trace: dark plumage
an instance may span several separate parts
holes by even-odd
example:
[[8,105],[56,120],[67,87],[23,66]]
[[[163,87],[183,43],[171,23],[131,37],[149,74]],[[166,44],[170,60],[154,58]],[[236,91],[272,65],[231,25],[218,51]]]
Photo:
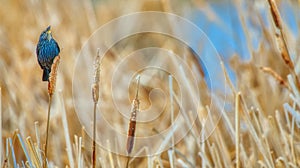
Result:
[[51,72],[51,68],[54,58],[59,55],[60,49],[57,43],[53,38],[51,33],[51,29],[50,25],[47,29],[42,32],[39,38],[39,41],[37,45],[36,51],[38,62],[40,66],[43,70],[43,75],[42,80],[44,81],[48,81],[50,72]]

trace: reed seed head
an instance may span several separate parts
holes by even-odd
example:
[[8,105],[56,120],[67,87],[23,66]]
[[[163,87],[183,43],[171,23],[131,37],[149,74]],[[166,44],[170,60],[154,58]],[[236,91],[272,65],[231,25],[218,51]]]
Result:
[[52,68],[49,78],[48,89],[48,93],[51,97],[55,91],[56,82],[57,78],[57,73],[60,60],[60,56],[58,54],[57,58],[56,56],[51,67],[51,70]]
[[268,0],[268,1],[270,8],[271,14],[275,25],[278,29],[282,29],[282,24],[280,14],[277,7],[276,2],[273,0]]
[[277,73],[272,69],[268,67],[260,67],[261,70],[266,73],[270,75],[277,80],[279,84],[284,86],[285,87],[289,90],[290,90],[290,87],[286,81]]
[[97,51],[97,54],[94,61],[94,82],[92,86],[92,91],[93,99],[94,103],[97,103],[99,99],[99,91],[100,75],[100,61],[99,48]]
[[132,103],[132,107],[130,119],[128,130],[127,141],[126,147],[128,155],[129,154],[130,154],[133,148],[134,144],[135,133],[136,125],[136,120],[137,114],[139,111],[139,106],[140,102],[138,98],[139,89],[140,81],[140,76],[138,76],[137,79],[137,87],[136,94],[135,98]]

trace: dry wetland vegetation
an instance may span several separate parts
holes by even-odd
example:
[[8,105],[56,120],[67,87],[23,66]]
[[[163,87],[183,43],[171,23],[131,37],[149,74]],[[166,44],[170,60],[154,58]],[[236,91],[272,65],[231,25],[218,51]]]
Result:
[[[289,27],[285,18],[289,18],[282,11],[283,5],[290,5],[297,12],[294,17],[299,31],[300,19],[300,1],[294,0],[282,1],[278,0],[230,1],[237,12],[246,39],[239,42],[246,45],[250,55],[250,60],[242,60],[241,55],[237,54],[223,58],[223,62],[216,62],[216,66],[222,66],[226,81],[226,93],[212,93],[204,79],[206,74],[190,49],[181,45],[178,41],[162,35],[147,33],[138,34],[127,38],[110,48],[102,60],[97,57],[97,46],[90,49],[88,57],[95,59],[95,64],[89,65],[96,70],[91,78],[94,84],[85,87],[90,88],[90,99],[83,102],[93,104],[94,111],[87,111],[87,116],[102,115],[117,128],[122,128],[122,133],[129,134],[127,138],[117,140],[120,144],[107,140],[105,145],[97,145],[92,138],[100,138],[110,134],[102,128],[101,123],[97,123],[96,135],[89,136],[81,123],[74,107],[72,88],[73,76],[86,76],[87,74],[74,73],[76,59],[83,46],[96,29],[115,18],[132,12],[151,11],[171,12],[181,16],[187,16],[191,10],[200,10],[213,22],[219,24],[221,29],[224,21],[212,10],[211,4],[222,5],[222,1],[212,1],[208,2],[200,0],[182,1],[160,0],[130,1],[81,1],[64,0],[42,1],[32,0],[28,1],[16,0],[8,1],[0,0],[0,104],[1,120],[0,162],[2,167],[158,167],[300,167],[300,73],[299,54],[300,38]],[[153,46],[171,50],[182,58],[191,69],[197,78],[197,86],[200,91],[200,99],[196,98],[192,80],[188,74],[180,73],[178,78],[184,79],[185,83],[178,83],[177,79],[159,72],[143,74],[136,78],[120,80],[117,86],[125,85],[131,80],[130,87],[126,90],[131,100],[123,102],[125,107],[132,103],[132,110],[128,112],[130,120],[114,112],[109,80],[114,66],[124,57],[136,50],[149,46]],[[42,71],[37,62],[35,49],[40,33],[51,23],[53,35],[61,47],[60,57],[55,61],[49,84],[41,81]],[[183,111],[178,99],[181,86],[192,96],[199,105],[196,110],[197,117],[192,127],[178,143],[174,142],[174,138],[185,133],[183,128],[189,126],[189,112]],[[148,116],[142,112],[150,106],[160,106],[164,101],[168,104],[159,118],[152,123],[148,124],[138,122],[139,116]],[[134,136],[155,135],[172,125],[179,129],[175,133],[171,131],[165,136],[161,135],[160,141],[153,141],[143,145],[136,141]],[[170,146],[163,152],[156,155],[147,155],[151,148],[161,147]],[[164,91],[164,96],[148,97],[154,86]],[[130,157],[113,153],[110,148],[126,149]],[[144,60],[136,60],[143,62],[151,61],[157,64],[172,64],[173,60]],[[221,106],[209,108],[211,101],[223,101],[227,102],[225,108]],[[180,110],[187,115],[185,120],[174,123],[174,117],[178,116]],[[212,133],[203,141],[201,137],[203,128],[207,131],[213,129]],[[142,150],[144,157],[132,157],[139,151],[138,146],[145,146]],[[49,106],[51,111],[48,135],[47,132],[47,112]],[[253,29],[262,31],[259,39],[254,39]],[[228,67],[234,71],[236,79],[229,78]],[[127,67],[131,70],[135,69],[135,62],[128,62]],[[204,128],[203,121],[206,117],[210,124]],[[48,142],[47,153],[45,149],[46,138]],[[221,114],[221,119],[217,120],[216,114]],[[253,39],[257,44],[257,48],[253,46]],[[266,13],[258,12],[261,7]],[[125,29],[128,25],[119,25]],[[201,48],[205,44],[196,44]],[[179,67],[169,65],[174,69]],[[222,51],[218,51],[222,57]],[[97,109],[101,104],[101,110]]]

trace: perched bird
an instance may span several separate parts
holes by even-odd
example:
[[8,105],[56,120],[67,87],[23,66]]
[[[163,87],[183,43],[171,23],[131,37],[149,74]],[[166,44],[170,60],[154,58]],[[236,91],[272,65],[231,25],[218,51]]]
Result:
[[43,70],[43,75],[42,80],[44,81],[48,81],[50,72],[51,72],[51,68],[54,58],[59,55],[60,49],[57,43],[52,36],[51,30],[51,26],[48,26],[47,29],[42,32],[39,38],[39,41],[37,45],[36,51],[38,62],[40,66]]

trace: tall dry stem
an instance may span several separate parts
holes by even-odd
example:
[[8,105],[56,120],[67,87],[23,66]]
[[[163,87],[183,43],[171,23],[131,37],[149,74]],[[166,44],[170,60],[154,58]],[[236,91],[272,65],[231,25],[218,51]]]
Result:
[[60,58],[59,54],[54,60],[52,65],[51,68],[52,69],[49,78],[48,87],[49,103],[48,108],[47,125],[46,135],[45,150],[44,166],[42,167],[46,168],[47,166],[48,147],[49,130],[50,128],[50,115],[52,100],[53,95],[55,91],[57,76],[58,67],[60,59]]
[[92,94],[94,103],[93,116],[93,137],[92,154],[92,167],[95,168],[96,166],[96,124],[96,116],[97,106],[99,98],[99,92],[100,74],[100,61],[99,48],[97,51],[97,54],[94,61],[94,82],[92,85]]
[[239,91],[235,96],[235,139],[236,139],[235,141],[236,145],[235,143],[236,153],[236,168],[239,168],[240,166],[240,151],[239,147],[240,143],[239,139],[240,135],[239,137],[240,131],[240,109],[241,105],[240,104],[241,94]]
[[277,73],[272,69],[268,67],[260,67],[261,70],[266,73],[270,75],[277,80],[280,85],[282,85],[290,91],[291,91],[291,89],[287,82]]
[[127,139],[126,147],[128,155],[127,166],[125,167],[128,167],[129,159],[129,155],[131,154],[134,144],[135,133],[136,127],[136,120],[137,114],[139,110],[139,105],[140,103],[138,98],[139,90],[140,80],[140,76],[138,76],[137,79],[137,86],[135,98],[132,103],[132,107],[130,119],[128,130]]
[[297,84],[297,87],[300,88],[300,85],[298,77],[295,71],[294,64],[292,60],[284,34],[283,26],[281,17],[277,6],[275,0],[268,0],[269,6],[270,6],[270,10],[272,17],[274,23],[276,28],[278,29],[280,33],[278,35],[276,32],[276,37],[278,44],[278,46],[280,50],[281,56],[285,63],[287,65],[294,76],[296,80]]
[[1,135],[0,142],[0,154],[1,152],[0,157],[0,165],[2,162],[2,157],[3,159],[2,154],[3,154],[2,151],[2,91],[0,86],[0,137]]

